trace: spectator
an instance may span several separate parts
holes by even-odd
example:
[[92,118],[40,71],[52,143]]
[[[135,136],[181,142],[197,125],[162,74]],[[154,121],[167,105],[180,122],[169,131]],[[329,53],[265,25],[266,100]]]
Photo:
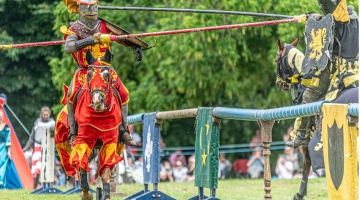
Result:
[[41,109],[39,118],[37,118],[32,129],[31,135],[30,136],[23,150],[24,152],[27,151],[31,150],[33,151],[32,160],[31,172],[34,178],[34,190],[38,187],[41,169],[41,153],[42,145],[41,147],[42,137],[42,132],[43,128],[48,128],[55,125],[55,122],[53,118],[51,118],[51,111],[49,107],[45,106],[41,108]]
[[163,148],[161,149],[166,148],[166,144],[163,140],[162,136],[160,134],[160,147]]
[[261,147],[257,147],[254,149],[253,156],[252,154],[249,158],[249,160],[246,165],[247,165],[248,168],[247,171],[252,179],[259,178],[260,178],[260,176],[264,171],[264,157],[262,154],[262,149]]
[[284,152],[284,156],[287,162],[288,161],[289,161],[293,163],[293,167],[294,173],[298,172],[299,170],[298,153],[293,151],[295,150],[290,147],[285,147]]
[[11,144],[10,135],[11,131],[9,126],[4,122],[4,113],[1,109],[0,112],[0,159],[0,188],[6,188],[6,174],[9,169],[10,169],[11,155]]
[[283,135],[283,140],[285,143],[289,141],[290,141],[290,134],[294,128],[293,127],[292,125],[288,127],[287,132],[287,133]]
[[186,165],[186,159],[184,155],[182,154],[182,150],[176,150],[169,158],[169,160],[172,166],[173,166],[177,163],[175,162],[179,160],[185,165]]
[[188,158],[188,171],[183,177],[181,181],[182,182],[187,182],[194,181],[195,177],[195,156],[193,155]]
[[133,179],[136,183],[141,184],[143,184],[143,159],[141,156],[137,159],[139,160],[136,160],[134,164],[135,164],[135,168],[132,174]]
[[172,170],[170,162],[167,160],[166,160],[162,163],[160,173],[160,181],[165,182],[172,182],[174,181],[173,176],[173,170]]
[[[260,130],[256,130],[256,136],[251,140],[250,144],[250,148],[253,149],[257,147],[263,147],[263,144],[261,136],[261,132]],[[253,156],[255,153],[255,151],[253,151]]]
[[[319,177],[325,177],[326,174],[325,169],[317,169],[315,172],[318,178]],[[311,173],[313,170],[310,170]]]
[[287,160],[286,159],[284,155],[282,155],[278,158],[275,171],[279,179],[292,179],[293,177],[293,163],[291,161]]
[[219,156],[219,165],[220,177],[218,178],[223,179],[229,178],[229,175],[232,168],[232,163],[227,159],[226,158],[224,153],[220,153]]
[[173,173],[174,181],[177,182],[181,182],[182,178],[187,174],[188,170],[184,165],[182,161],[181,160],[177,160],[175,164],[175,166],[173,166]]
[[130,135],[137,144],[138,145],[136,146],[129,146],[131,149],[132,154],[136,157],[137,155],[137,148],[138,148],[137,146],[142,146],[142,138],[139,133],[138,134],[135,130],[135,126],[133,124],[129,124],[131,125],[128,125],[130,133]]
[[63,168],[61,162],[57,159],[56,158],[55,173],[55,185],[60,186],[65,186],[66,184],[66,176]]

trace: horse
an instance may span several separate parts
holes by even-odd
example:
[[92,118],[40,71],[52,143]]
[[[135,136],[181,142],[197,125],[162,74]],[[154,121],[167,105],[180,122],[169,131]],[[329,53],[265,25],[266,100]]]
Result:
[[[110,67],[104,66],[95,66],[90,64],[86,76],[86,81],[82,88],[75,93],[73,103],[78,130],[78,135],[69,142],[68,134],[69,132],[69,126],[67,120],[67,110],[66,105],[59,114],[56,121],[55,138],[56,147],[63,165],[68,176],[73,176],[76,172],[80,172],[80,186],[82,191],[81,199],[92,199],[92,195],[87,180],[87,172],[90,171],[88,164],[91,156],[95,146],[100,146],[99,155],[99,164],[98,173],[101,177],[103,184],[103,190],[102,199],[110,199],[110,172],[116,164],[123,159],[120,155],[124,147],[124,144],[118,144],[118,138],[119,134],[118,127],[122,122],[121,109],[121,99],[117,90],[112,87],[112,74],[116,72]],[[103,142],[99,145],[99,141]]]
[[[296,39],[290,44],[283,44],[279,39],[277,43],[278,47],[277,57],[274,60],[277,66],[277,75],[276,84],[279,90],[292,90],[293,102],[295,104],[299,103],[301,95],[305,88],[301,84],[301,79],[305,74],[302,73],[301,68],[305,57],[303,53],[299,51],[296,47],[298,43],[298,39]],[[303,165],[302,178],[300,186],[299,192],[294,195],[293,200],[302,200],[307,193],[307,183],[310,169],[312,165],[311,161],[316,162],[320,162],[317,160],[322,160],[323,155],[321,151],[315,152],[314,150],[307,147],[301,147],[304,155],[304,161]],[[352,103],[359,103],[358,94],[358,87],[354,88],[344,89],[339,92],[337,98],[331,102],[337,103],[341,103],[345,104]],[[318,127],[315,122],[321,120],[319,116],[314,116],[311,120],[312,127]],[[322,143],[320,140],[321,137],[313,137],[310,142],[315,144]],[[317,128],[316,130],[312,130],[314,134],[321,135],[321,128]],[[319,101],[324,99],[324,94],[317,99]],[[296,99],[294,93],[296,88],[298,94]],[[314,158],[316,153],[317,156],[316,159]]]

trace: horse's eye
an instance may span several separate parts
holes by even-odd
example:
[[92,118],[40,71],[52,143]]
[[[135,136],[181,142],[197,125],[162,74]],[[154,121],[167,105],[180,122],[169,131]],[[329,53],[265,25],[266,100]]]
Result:
[[100,102],[103,103],[104,101],[104,99],[101,99]]

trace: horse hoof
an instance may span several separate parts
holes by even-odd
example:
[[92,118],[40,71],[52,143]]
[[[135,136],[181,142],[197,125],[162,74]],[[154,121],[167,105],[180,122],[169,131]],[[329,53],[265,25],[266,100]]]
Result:
[[296,194],[295,196],[294,194],[293,200],[304,200],[304,198]]
[[93,200],[93,196],[91,192],[89,191],[86,193],[82,192],[81,196],[81,200]]

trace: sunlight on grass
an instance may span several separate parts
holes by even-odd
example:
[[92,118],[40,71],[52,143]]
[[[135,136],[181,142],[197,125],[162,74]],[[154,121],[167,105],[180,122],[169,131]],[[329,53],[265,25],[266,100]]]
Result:
[[[218,189],[216,192],[216,197],[225,200],[258,200],[263,199],[264,194],[263,185],[263,179],[251,180],[229,179],[231,180],[219,180]],[[30,194],[32,191],[24,190],[0,190],[0,196],[1,200],[76,200],[80,199],[79,194],[65,195],[36,195]],[[196,195],[198,191],[193,182],[186,183],[160,183],[158,189],[168,195],[177,199],[182,200],[188,199]],[[271,193],[274,200],[292,199],[293,195],[298,191],[300,183],[300,179],[294,179],[292,180],[272,180],[271,185],[272,189]],[[319,200],[327,199],[327,195],[326,178],[319,178],[315,179],[309,179],[308,194],[306,199]],[[128,195],[133,194],[143,189],[143,185],[135,184],[127,184],[123,185],[120,185],[119,191]],[[112,200],[117,199],[124,199],[124,197],[111,197]],[[209,189],[205,189],[205,195],[209,195]],[[58,188],[64,191],[66,191],[71,188]],[[152,189],[152,185],[149,185],[149,189]]]

